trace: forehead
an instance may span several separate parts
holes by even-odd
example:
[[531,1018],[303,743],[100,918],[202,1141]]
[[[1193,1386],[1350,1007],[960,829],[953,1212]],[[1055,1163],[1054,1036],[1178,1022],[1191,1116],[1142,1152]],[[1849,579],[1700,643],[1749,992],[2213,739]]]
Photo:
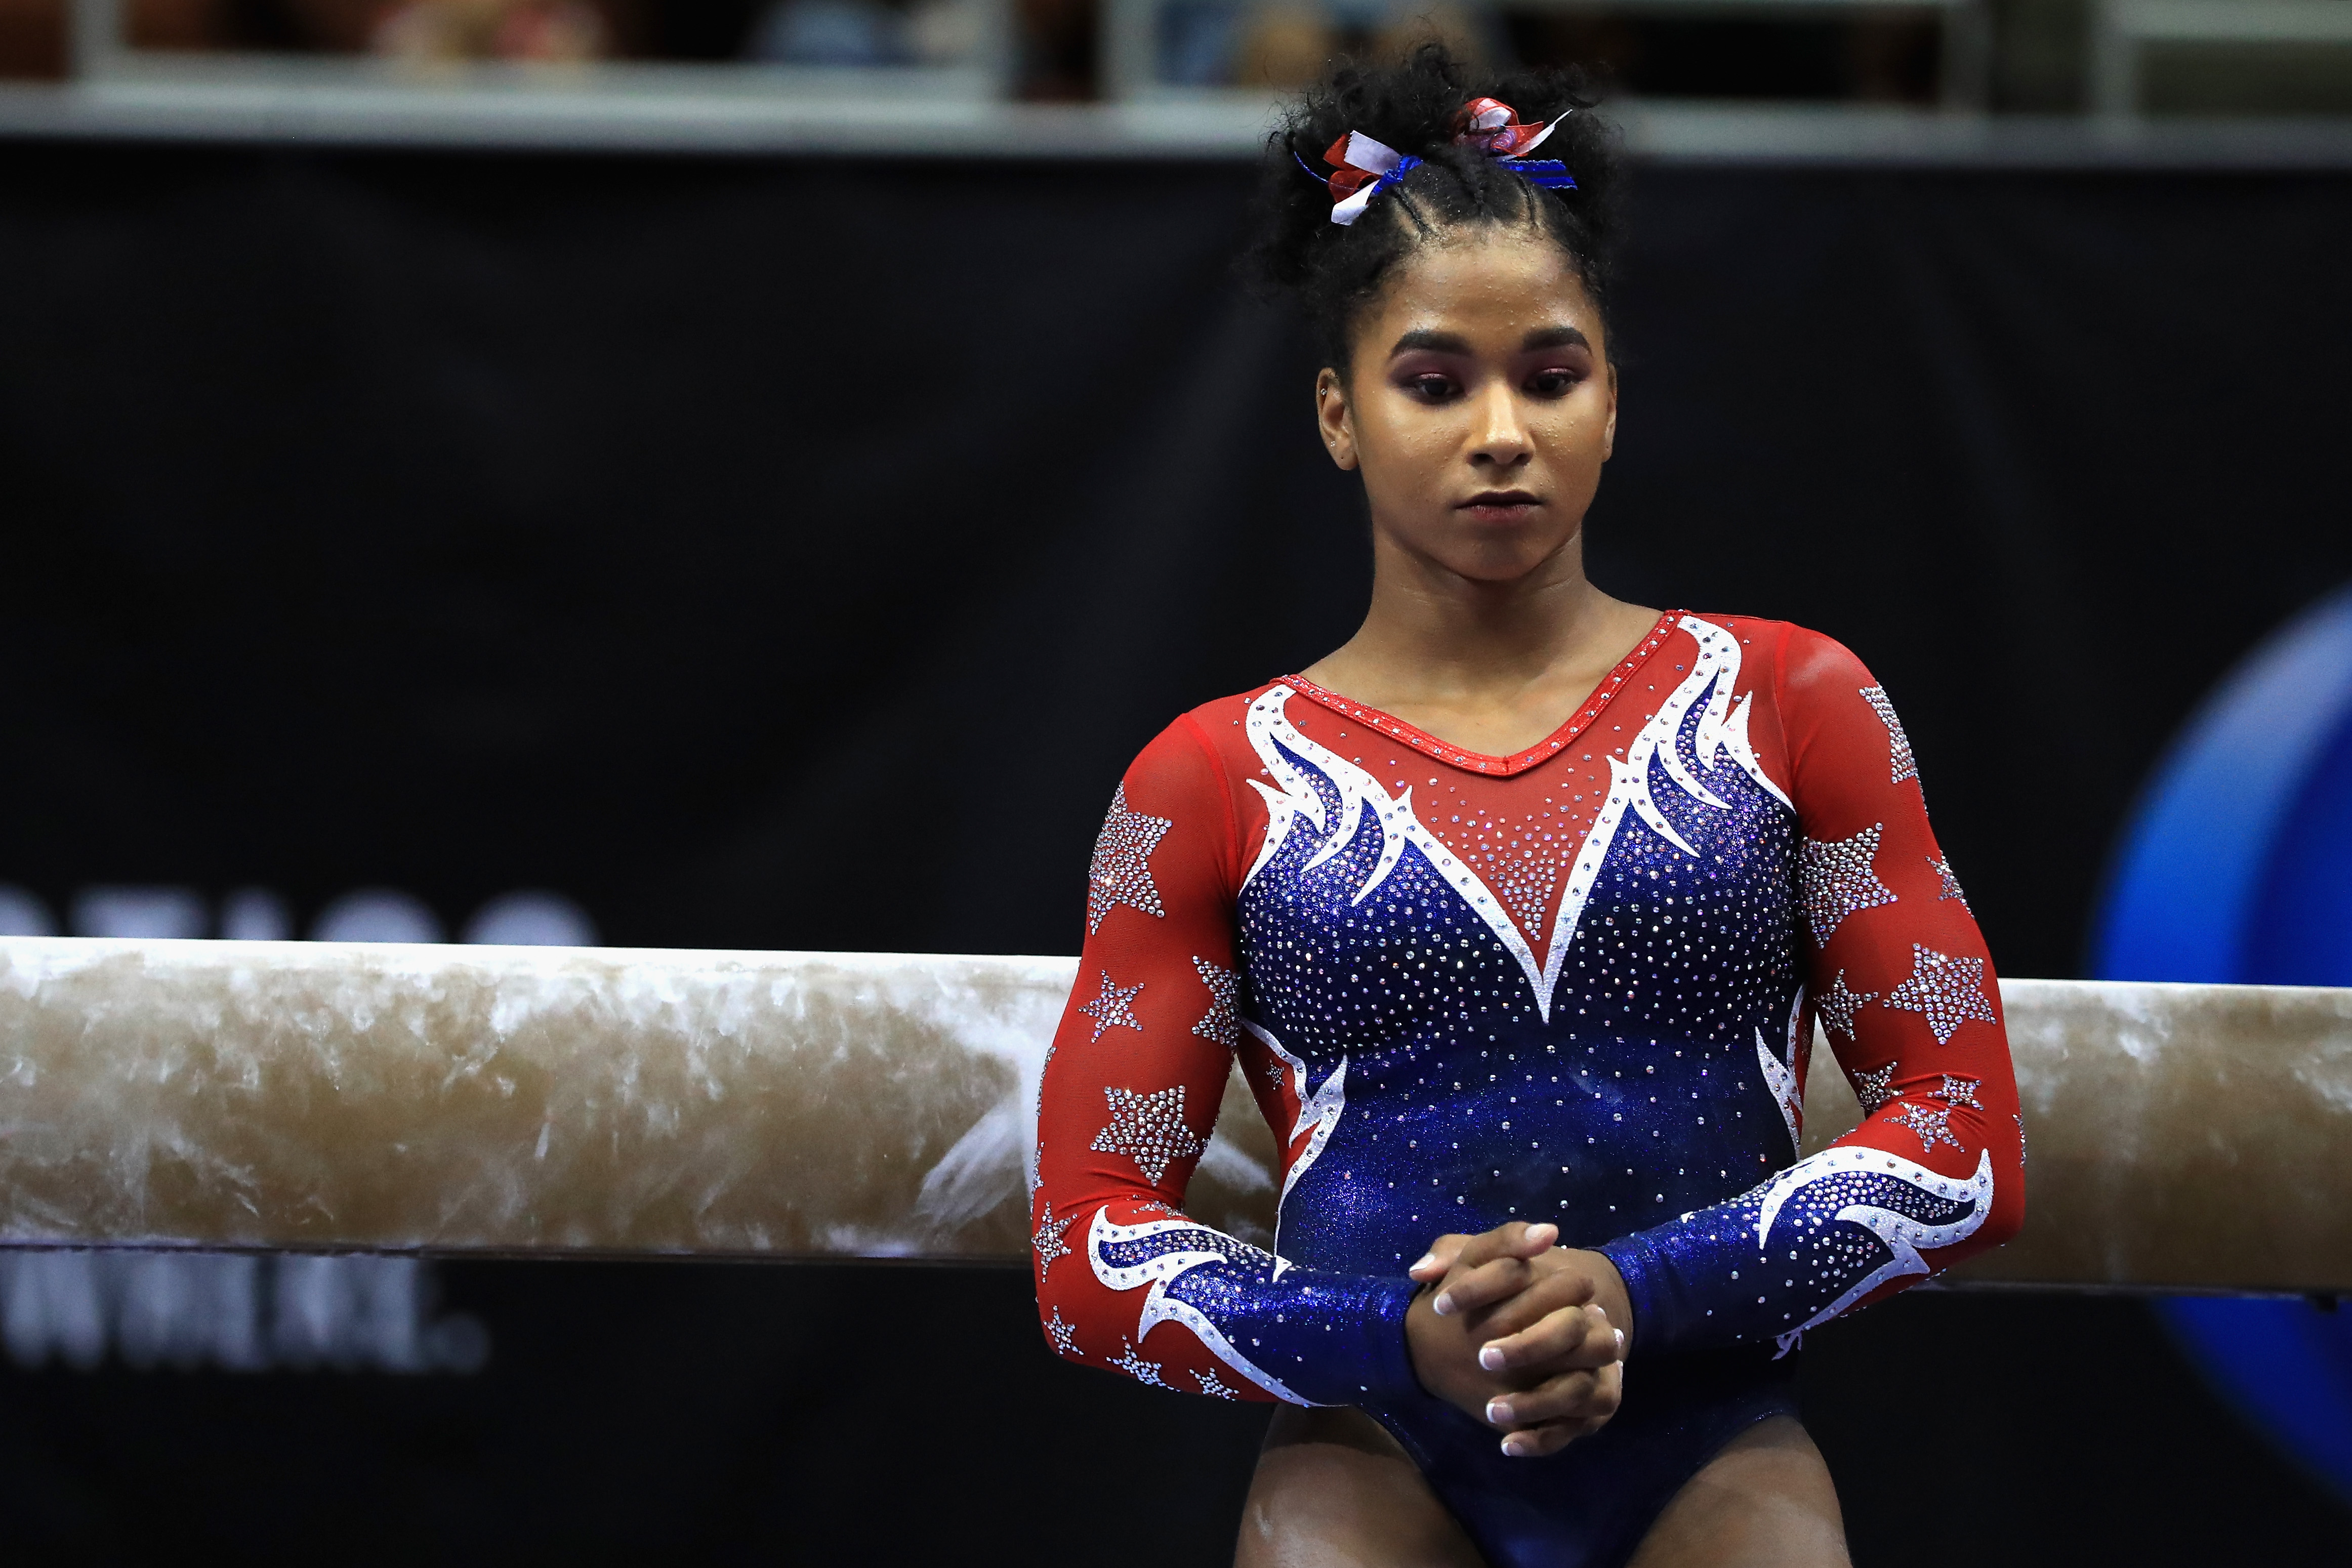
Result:
[[1396,264],[1362,325],[1385,343],[1405,331],[1439,326],[1463,332],[1497,331],[1516,338],[1524,331],[1552,325],[1575,325],[1598,342],[1599,316],[1571,260],[1549,237],[1517,226],[1477,225],[1435,234]]

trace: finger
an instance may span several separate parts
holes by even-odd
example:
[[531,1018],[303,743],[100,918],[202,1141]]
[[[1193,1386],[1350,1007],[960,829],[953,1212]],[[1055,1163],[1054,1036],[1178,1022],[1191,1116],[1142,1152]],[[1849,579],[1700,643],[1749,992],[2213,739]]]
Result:
[[1605,1421],[1614,1415],[1622,1402],[1622,1367],[1613,1363],[1596,1371],[1580,1370],[1561,1373],[1531,1389],[1498,1395],[1488,1401],[1484,1413],[1489,1424],[1500,1428],[1522,1429],[1560,1421]]
[[[1465,1271],[1474,1272],[1498,1261],[1530,1259],[1549,1249],[1558,1241],[1558,1226],[1549,1223],[1534,1225],[1514,1222],[1466,1239],[1455,1254],[1454,1264],[1433,1305],[1440,1315],[1450,1315],[1501,1298],[1484,1294],[1486,1286],[1465,1297],[1455,1294],[1454,1280]],[[1523,1289],[1523,1279],[1510,1289]]]
[[1503,1299],[1466,1320],[1481,1342],[1501,1339],[1526,1331],[1561,1309],[1591,1305],[1596,1292],[1590,1279],[1569,1272],[1544,1273],[1531,1267],[1532,1279],[1518,1294]]
[[1573,1441],[1599,1431],[1606,1423],[1601,1420],[1552,1423],[1507,1434],[1502,1440],[1502,1451],[1509,1458],[1538,1458],[1557,1451]]
[[1593,1369],[1621,1359],[1622,1335],[1608,1322],[1605,1311],[1591,1304],[1558,1307],[1528,1328],[1491,1339],[1481,1346],[1476,1359],[1484,1371],[1499,1373],[1539,1366],[1551,1370]]
[[1559,1233],[1557,1225],[1548,1222],[1529,1225],[1523,1222],[1511,1222],[1487,1234],[1496,1237],[1502,1249],[1510,1256],[1530,1258],[1549,1249],[1557,1243]]
[[1465,1314],[1510,1298],[1534,1282],[1535,1277],[1527,1261],[1512,1256],[1483,1263],[1465,1272],[1459,1263],[1442,1286],[1432,1306],[1440,1316]]
[[1558,1226],[1549,1223],[1531,1225],[1516,1221],[1473,1237],[1465,1237],[1454,1256],[1454,1268],[1474,1268],[1500,1258],[1532,1258],[1551,1247],[1558,1240]]
[[1473,1239],[1469,1235],[1455,1233],[1439,1237],[1432,1245],[1429,1250],[1408,1269],[1409,1277],[1420,1281],[1428,1282],[1442,1279],[1454,1265],[1464,1247]]

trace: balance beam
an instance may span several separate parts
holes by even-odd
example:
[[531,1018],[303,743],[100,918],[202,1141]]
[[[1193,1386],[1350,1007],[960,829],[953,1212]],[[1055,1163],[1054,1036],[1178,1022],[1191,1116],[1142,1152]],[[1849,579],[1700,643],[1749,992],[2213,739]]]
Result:
[[[1038,1072],[1076,970],[1074,959],[41,938],[0,938],[0,1245],[1019,1261],[1026,1257],[1025,1179]],[[2029,1222],[2019,1239],[1957,1271],[1968,1281],[2039,1286],[2336,1293],[2352,1279],[2352,991],[2010,980],[2002,984],[2030,1135]],[[1200,1218],[1263,1243],[1272,1226],[1275,1148],[1236,1077],[1187,1205]],[[1818,1037],[1807,1100],[1809,1148],[1853,1125],[1859,1107]]]

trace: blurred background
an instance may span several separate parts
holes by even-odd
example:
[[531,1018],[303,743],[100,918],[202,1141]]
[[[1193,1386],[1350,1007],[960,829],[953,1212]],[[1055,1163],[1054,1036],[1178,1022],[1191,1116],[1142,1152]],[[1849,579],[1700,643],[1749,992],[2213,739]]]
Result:
[[[1614,325],[1623,435],[1590,523],[1595,576],[1634,600],[1800,619],[1853,646],[1904,711],[1941,836],[2006,973],[2352,984],[2352,555],[2341,472],[2352,274],[2352,0],[1512,0],[1431,7],[1324,0],[0,0],[0,930],[15,932],[1070,953],[1092,834],[1124,762],[1176,711],[1312,660],[1351,630],[1368,584],[1360,500],[1311,433],[1311,348],[1233,273],[1269,101],[1330,56],[1435,30],[1486,58],[1594,64],[1636,158],[1631,247]],[[1264,1412],[1154,1394],[1046,1356],[1022,1271],[899,1267],[19,1253],[0,1259],[0,1514],[17,1550],[52,1563],[145,1562],[195,1552],[261,1561],[1224,1563]],[[1808,1415],[1841,1480],[1858,1564],[2344,1563],[2352,1550],[2352,1342],[2334,1304],[1917,1290],[1808,1342]]]
[[961,100],[1180,104],[1213,116],[1308,79],[1333,50],[1372,50],[1432,27],[1465,49],[1497,60],[1590,65],[1622,97],[1671,103],[1880,104],[2046,114],[2326,114],[2352,109],[2352,24],[2339,0],[0,0],[0,77],[109,85],[124,102],[228,90],[411,88],[697,98],[825,94],[929,105]]

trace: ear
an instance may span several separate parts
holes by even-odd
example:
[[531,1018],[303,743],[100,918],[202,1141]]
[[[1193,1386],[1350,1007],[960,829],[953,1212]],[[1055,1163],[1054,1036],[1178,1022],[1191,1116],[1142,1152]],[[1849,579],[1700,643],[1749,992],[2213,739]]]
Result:
[[1618,376],[1615,365],[1612,363],[1608,367],[1608,407],[1603,440],[1603,461],[1613,456],[1613,444],[1617,423]]
[[1335,368],[1326,367],[1319,372],[1316,384],[1318,430],[1334,463],[1343,470],[1354,470],[1358,466],[1357,448],[1345,382]]

